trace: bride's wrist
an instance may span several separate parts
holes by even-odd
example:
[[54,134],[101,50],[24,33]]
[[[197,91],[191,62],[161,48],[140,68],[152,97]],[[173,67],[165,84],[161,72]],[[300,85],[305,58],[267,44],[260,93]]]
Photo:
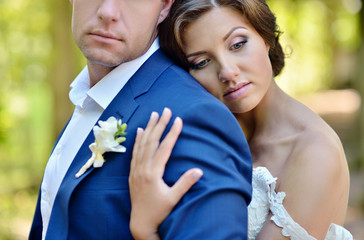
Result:
[[130,225],[130,230],[135,240],[160,240],[159,233],[158,235],[157,229],[151,229],[147,227],[145,227],[145,224],[131,222]]
[[160,240],[160,238],[158,234],[159,233],[153,232],[148,232],[150,233],[141,231],[137,230],[139,231],[132,231],[132,234],[135,240]]

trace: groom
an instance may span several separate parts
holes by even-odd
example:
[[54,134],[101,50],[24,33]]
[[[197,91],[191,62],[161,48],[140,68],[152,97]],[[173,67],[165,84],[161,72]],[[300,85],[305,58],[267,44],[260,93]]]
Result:
[[[137,127],[145,127],[152,111],[162,112],[165,107],[169,107],[175,116],[180,116],[184,122],[184,127],[167,166],[164,178],[169,185],[173,185],[183,172],[193,167],[198,167],[204,171],[204,175],[198,183],[192,187],[179,204],[159,228],[159,233],[162,239],[247,239],[247,208],[251,195],[251,160],[247,144],[241,129],[230,111],[216,99],[209,94],[189,75],[171,62],[159,49],[157,37],[159,23],[163,21],[168,13],[173,0],[70,0],[73,5],[73,15],[72,28],[75,40],[87,61],[87,66],[71,84],[70,99],[75,104],[75,110],[69,122],[57,140],[45,170],[33,223],[29,239],[47,239],[51,240],[64,239],[132,239],[129,228],[130,202],[128,183],[131,156]],[[106,161],[101,168],[90,168],[77,179],[75,175],[91,156],[89,145],[95,141],[92,129],[99,120],[105,121],[111,116],[128,123],[126,141],[121,144],[127,148],[125,153],[108,152],[103,155]]]

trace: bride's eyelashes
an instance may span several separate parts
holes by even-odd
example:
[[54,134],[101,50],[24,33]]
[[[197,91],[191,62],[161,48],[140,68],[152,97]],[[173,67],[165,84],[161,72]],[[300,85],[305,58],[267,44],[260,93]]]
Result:
[[202,60],[195,62],[191,62],[190,65],[190,69],[193,70],[198,70],[203,68],[211,61],[208,59],[202,59]]
[[238,38],[236,42],[235,40],[232,44],[231,43],[230,50],[235,51],[237,51],[243,48],[248,41],[248,39],[246,38],[239,38],[239,40]]

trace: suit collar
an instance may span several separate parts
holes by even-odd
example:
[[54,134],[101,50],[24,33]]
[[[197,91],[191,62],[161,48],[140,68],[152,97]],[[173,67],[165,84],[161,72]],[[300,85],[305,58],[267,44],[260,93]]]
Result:
[[155,81],[172,63],[170,59],[165,56],[163,52],[159,49],[146,61],[135,75],[129,80],[130,82],[131,89],[135,98],[136,98],[148,91]]

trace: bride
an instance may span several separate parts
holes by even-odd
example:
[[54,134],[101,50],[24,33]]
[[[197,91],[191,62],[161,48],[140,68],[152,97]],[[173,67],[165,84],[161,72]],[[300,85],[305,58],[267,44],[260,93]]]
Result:
[[[341,142],[335,132],[317,115],[308,108],[285,93],[279,88],[274,79],[281,71],[284,65],[284,54],[279,43],[280,32],[277,30],[276,19],[264,0],[176,0],[169,16],[160,29],[160,41],[162,49],[193,76],[212,94],[226,105],[233,113],[243,129],[248,141],[253,159],[253,198],[248,208],[249,226],[249,239],[352,239],[351,234],[341,226],[344,222],[348,202],[349,180],[348,168]],[[132,205],[130,228],[135,239],[159,239],[158,226],[164,220],[183,195],[202,175],[202,169],[193,169],[184,174],[174,186],[167,186],[162,179],[165,165],[182,128],[182,121],[177,117],[169,132],[160,144],[160,138],[171,118],[171,112],[167,110],[159,119],[152,119],[145,130],[139,129],[134,148],[129,181]],[[154,163],[149,166],[146,162]]]

